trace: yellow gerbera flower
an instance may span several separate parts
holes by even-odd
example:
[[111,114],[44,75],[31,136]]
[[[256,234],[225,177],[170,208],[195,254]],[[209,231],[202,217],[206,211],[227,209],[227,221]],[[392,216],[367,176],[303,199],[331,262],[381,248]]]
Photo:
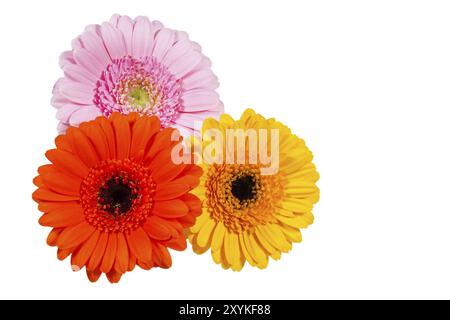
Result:
[[[193,191],[202,201],[203,210],[196,223],[189,231],[188,237],[196,253],[201,254],[211,249],[213,260],[224,268],[240,271],[246,262],[261,269],[267,267],[269,256],[276,260],[280,258],[282,252],[287,253],[291,248],[293,242],[301,242],[300,228],[305,228],[313,222],[312,207],[319,199],[319,190],[316,185],[319,175],[312,161],[313,155],[305,145],[304,141],[291,133],[290,129],[274,119],[267,119],[248,108],[240,119],[235,121],[229,115],[223,114],[219,121],[209,118],[203,123],[201,149],[203,174],[200,185]],[[208,156],[206,151],[212,151],[212,145],[220,136],[225,137],[221,147],[217,147]],[[267,161],[269,153],[271,161]]]

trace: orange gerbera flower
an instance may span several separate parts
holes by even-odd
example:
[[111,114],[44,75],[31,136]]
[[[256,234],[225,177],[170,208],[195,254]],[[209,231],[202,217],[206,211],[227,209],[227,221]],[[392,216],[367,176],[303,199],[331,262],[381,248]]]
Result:
[[41,225],[53,228],[46,241],[49,245],[58,247],[58,258],[62,260],[71,255],[71,262],[74,272],[86,267],[88,278],[94,283],[104,272],[111,283],[118,282],[125,272],[133,270],[136,264],[146,270],[155,267],[167,268],[171,266],[171,257],[167,249],[184,250],[187,244],[182,229],[192,226],[201,211],[200,200],[189,192],[198,185],[202,170],[194,164],[174,164],[171,160],[172,149],[181,141],[172,141],[171,136],[175,129],[169,128],[161,130],[158,117],[140,116],[134,113],[125,116],[115,113],[109,119],[102,117],[68,129],[65,135],[56,137],[56,149],[47,151],[46,156],[52,163],[40,167],[34,182],[38,188],[33,194],[33,199],[39,203],[39,208],[44,214],[39,221]]

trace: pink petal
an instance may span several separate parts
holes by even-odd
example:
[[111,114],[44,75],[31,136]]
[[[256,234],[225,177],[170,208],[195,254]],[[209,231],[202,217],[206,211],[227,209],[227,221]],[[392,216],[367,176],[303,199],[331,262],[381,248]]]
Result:
[[184,76],[194,69],[200,62],[201,61],[203,56],[200,52],[194,51],[193,50],[184,55],[179,59],[169,66],[169,69],[173,75],[177,78],[180,78]]
[[80,39],[79,38],[78,36],[77,38],[73,39],[71,43],[72,50],[74,50],[83,49],[83,45]]
[[55,93],[54,93],[51,99],[51,105],[57,109],[58,109],[64,106],[66,104],[71,102],[68,100],[58,92],[57,92]]
[[178,130],[179,130],[181,136],[183,136],[185,140],[189,137],[193,135],[194,134],[194,130],[191,128],[186,127],[177,123],[175,123],[174,127]]
[[65,76],[77,82],[91,84],[89,85],[94,85],[97,79],[90,73],[87,70],[80,66],[75,64],[68,64],[63,67],[63,69]]
[[219,101],[219,98],[217,93],[213,91],[190,91],[192,92],[185,93],[182,98],[184,107],[183,112],[195,112],[199,111],[208,110],[217,105]]
[[214,75],[210,69],[200,69],[191,73],[183,78],[182,85],[186,91],[198,88],[209,88],[207,89],[215,90],[219,85],[217,77]]
[[94,76],[97,78],[99,78],[106,65],[102,64],[94,55],[87,50],[85,49],[78,49],[80,50],[75,50],[73,54],[74,54],[75,61],[82,66]]
[[164,65],[168,66],[170,65],[179,59],[190,50],[193,50],[191,41],[187,40],[183,40],[178,42],[167,52],[167,53],[163,59],[162,62]]
[[75,63],[75,61],[73,57],[72,51],[66,51],[62,53],[59,58],[59,64],[62,69],[66,64],[71,64]]
[[184,126],[193,128],[195,124],[195,123],[199,122],[200,123],[204,121],[204,119],[209,117],[217,119],[219,118],[220,114],[219,112],[215,111],[207,110],[209,111],[203,111],[195,113],[193,113],[181,112],[179,116],[176,120],[175,122],[184,125]]
[[56,114],[56,118],[62,122],[67,123],[69,122],[69,119],[72,114],[80,109],[83,106],[72,104],[65,104],[65,105],[58,109],[57,113]]
[[201,52],[202,49],[201,48],[200,44],[199,44],[196,42],[192,42],[193,44],[194,50],[199,51],[197,52]]
[[88,121],[93,120],[97,117],[102,115],[99,109],[95,106],[90,105],[92,106],[85,106],[81,108],[72,114],[69,120],[71,125],[76,126],[78,126],[80,123]]
[[151,22],[153,35],[156,35],[158,31],[164,28],[164,25],[159,21],[155,20]]
[[110,19],[111,26],[112,25],[114,26],[117,27],[118,22],[121,17],[119,14],[113,14]]
[[152,26],[148,18],[144,17],[137,17],[135,21],[136,21],[133,32],[132,39],[132,53],[134,57],[138,58],[150,55],[153,44],[153,39]]
[[218,101],[220,102],[211,110],[213,110],[219,113],[220,114],[224,113],[224,103],[223,105],[222,101]]
[[57,130],[59,134],[64,134],[68,128],[69,126],[68,124],[60,122],[57,127]]
[[105,44],[111,58],[114,59],[121,58],[127,55],[126,46],[123,35],[118,29],[114,27],[110,24],[105,22],[102,25],[100,30]]
[[156,58],[158,61],[162,61],[163,58],[168,51],[173,45],[175,40],[175,32],[172,30],[165,28],[160,31],[156,36],[155,40],[155,44],[153,50],[152,56]]
[[111,59],[103,43],[103,41],[97,33],[96,30],[97,26],[92,26],[85,31],[80,37],[84,47],[100,61],[104,61],[105,65],[111,63]]
[[127,54],[131,55],[132,53],[132,36],[133,32],[134,24],[133,20],[127,16],[121,16],[118,21],[117,26],[118,28],[122,33],[124,37],[127,53]]
[[80,104],[88,105],[93,103],[94,87],[90,86],[76,82],[70,81],[63,83],[59,89],[59,93],[71,101]]
[[186,32],[182,31],[176,31],[175,34],[175,42],[178,42],[182,40],[187,40],[188,38],[188,34]]
[[202,60],[196,67],[196,69],[207,69],[211,68],[211,66],[212,64],[210,59],[204,56]]
[[56,81],[56,82],[53,88],[52,94],[53,94],[51,101],[51,105],[56,108],[60,108],[66,104],[70,102],[69,101],[68,99],[61,95],[60,90],[62,84],[69,81],[71,81],[66,78],[61,78]]

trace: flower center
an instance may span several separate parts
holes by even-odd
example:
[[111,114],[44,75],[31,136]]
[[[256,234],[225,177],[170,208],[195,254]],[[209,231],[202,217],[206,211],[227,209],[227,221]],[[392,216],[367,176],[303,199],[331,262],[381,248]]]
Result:
[[283,184],[281,175],[261,175],[260,165],[247,165],[215,164],[210,166],[206,176],[205,185],[207,197],[206,203],[210,216],[217,221],[222,221],[227,229],[232,232],[239,233],[253,228],[260,225],[275,221],[274,215],[278,202],[282,199],[283,191]]
[[135,185],[134,181],[127,181],[121,177],[117,176],[111,178],[99,189],[98,196],[98,201],[99,205],[104,206],[104,210],[114,216],[128,213],[132,207],[134,201],[137,197],[139,191]]
[[102,73],[96,85],[93,102],[105,116],[109,116],[111,113],[116,111],[125,114],[132,112],[137,112],[147,115],[157,115],[160,119],[162,127],[167,127],[171,125],[178,116],[182,106],[182,93],[181,82],[172,75],[168,69],[154,58],[150,57],[135,58],[127,56],[120,59],[115,59]]
[[150,98],[148,93],[144,88],[140,87],[136,87],[132,89],[128,95],[128,100],[130,104],[131,105],[137,108],[145,108],[150,102]]
[[251,175],[246,174],[239,177],[232,181],[231,186],[231,192],[234,197],[238,199],[240,203],[245,201],[252,200],[256,197],[257,191],[255,177]]
[[82,182],[80,189],[80,202],[83,209],[86,221],[100,231],[105,232],[129,232],[137,228],[143,224],[151,213],[153,205],[153,197],[156,186],[152,179],[150,170],[128,159],[122,160],[107,160],[92,168]]

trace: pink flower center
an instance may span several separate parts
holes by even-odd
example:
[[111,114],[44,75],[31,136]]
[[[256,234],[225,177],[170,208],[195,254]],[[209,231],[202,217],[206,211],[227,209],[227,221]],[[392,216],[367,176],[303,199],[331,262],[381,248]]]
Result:
[[116,111],[126,114],[133,112],[137,112],[148,115],[157,115],[160,119],[162,127],[166,127],[170,125],[177,116],[182,106],[181,94],[182,90],[180,82],[171,74],[167,68],[151,57],[135,58],[128,56],[123,58],[114,60],[103,72],[97,84],[94,97],[94,102],[105,116],[109,116],[112,112]]

